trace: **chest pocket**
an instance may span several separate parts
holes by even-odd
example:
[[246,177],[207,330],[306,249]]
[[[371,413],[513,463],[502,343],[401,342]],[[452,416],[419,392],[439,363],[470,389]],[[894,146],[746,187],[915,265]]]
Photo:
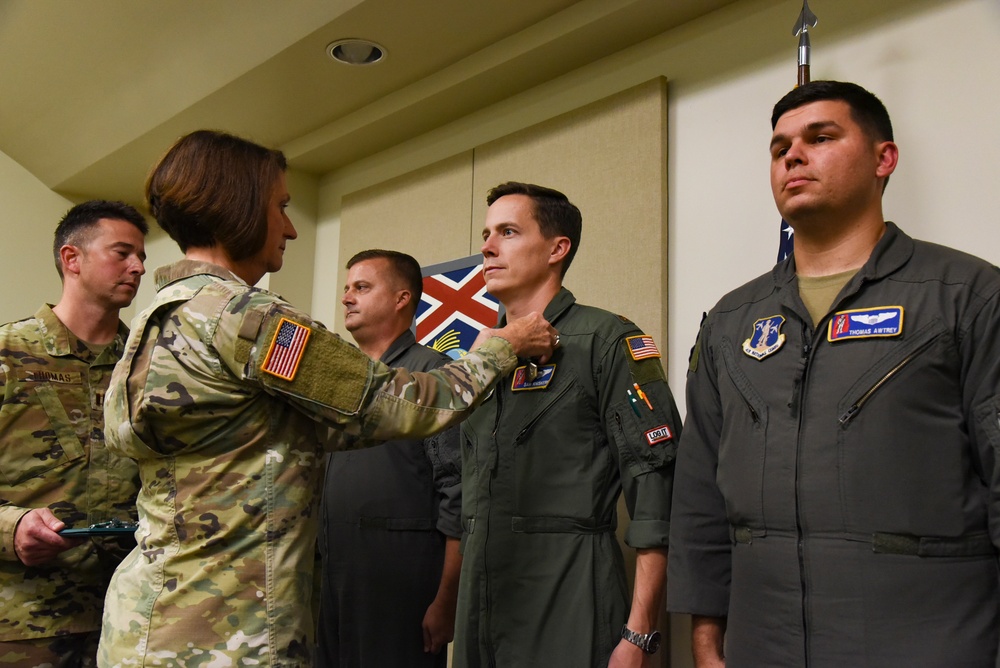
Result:
[[503,397],[510,402],[503,409],[501,420],[506,437],[501,440],[500,467],[504,466],[504,441],[512,442],[513,466],[513,498],[512,510],[515,516],[540,516],[574,518],[591,518],[594,512],[594,492],[609,475],[613,464],[605,434],[599,421],[599,412],[577,377],[567,368],[557,368],[556,377],[550,387],[542,391],[513,392]]
[[52,382],[23,382],[21,387],[26,399],[23,403],[4,405],[2,419],[3,439],[15,446],[7,445],[0,450],[0,471],[8,485],[15,485],[85,456],[84,447],[64,404],[60,393],[71,397],[78,405],[71,408],[77,422],[82,420],[89,424],[89,394],[81,383],[61,385],[58,391]]
[[718,383],[724,418],[719,448],[717,480],[726,500],[730,520],[756,527],[763,527],[765,523],[762,499],[768,413],[767,404],[741,368],[733,341],[726,337],[721,341],[720,348],[723,364]]

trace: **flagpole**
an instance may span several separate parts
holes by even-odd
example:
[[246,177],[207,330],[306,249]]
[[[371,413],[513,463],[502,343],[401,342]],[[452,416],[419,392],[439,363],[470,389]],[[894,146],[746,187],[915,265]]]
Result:
[[[797,82],[796,87],[802,86],[810,82],[810,68],[811,46],[809,35],[809,28],[817,26],[818,20],[808,6],[808,0],[803,0],[802,9],[793,27],[793,36],[798,36]],[[777,262],[782,262],[790,256],[794,249],[794,231],[783,218],[780,226]]]

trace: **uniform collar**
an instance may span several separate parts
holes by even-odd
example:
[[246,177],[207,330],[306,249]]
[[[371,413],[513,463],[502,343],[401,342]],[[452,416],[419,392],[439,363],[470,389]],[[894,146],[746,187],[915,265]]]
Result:
[[[575,303],[575,296],[569,290],[564,287],[560,287],[560,289],[545,308],[543,316],[549,323],[554,325],[557,320]],[[499,320],[498,327],[502,327],[506,325],[506,313]]]
[[[898,270],[908,262],[914,251],[914,241],[892,222],[887,220],[885,232],[872,251],[866,262],[844,287],[838,301],[857,292],[864,283],[879,280]],[[785,303],[794,308],[801,303],[798,297],[798,282],[796,278],[794,252],[789,258],[775,266],[772,272],[775,287],[783,293]]]
[[[862,280],[876,280],[884,277],[892,273],[904,265],[911,258],[914,248],[913,239],[907,235],[892,222],[887,220],[885,232],[874,248],[867,261],[857,273],[851,283]],[[775,284],[779,286],[785,285],[793,281],[796,277],[794,257],[794,252],[788,259],[776,265],[772,272]]]
[[114,340],[99,356],[95,356],[88,346],[69,330],[53,311],[53,305],[45,304],[35,313],[34,317],[39,323],[39,329],[41,336],[41,341],[48,355],[55,357],[74,356],[89,363],[101,360],[110,352],[114,353],[115,357],[110,359],[112,364],[122,355],[124,343],[128,336],[128,328],[119,320],[118,332]]
[[227,280],[233,280],[245,284],[245,282],[232,272],[224,267],[208,262],[184,259],[174,263],[158,268],[155,273],[155,283],[158,291],[175,282],[197,275],[211,275]]
[[388,365],[393,366],[392,362],[412,346],[416,344],[416,340],[414,334],[410,329],[406,329],[396,338],[385,352],[380,356],[380,361]]

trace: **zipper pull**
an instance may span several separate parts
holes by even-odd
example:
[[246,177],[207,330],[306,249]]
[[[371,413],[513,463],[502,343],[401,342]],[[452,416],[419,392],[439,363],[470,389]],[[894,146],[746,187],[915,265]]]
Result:
[[860,409],[860,405],[857,403],[855,403],[840,417],[838,421],[841,426],[845,426],[855,415]]

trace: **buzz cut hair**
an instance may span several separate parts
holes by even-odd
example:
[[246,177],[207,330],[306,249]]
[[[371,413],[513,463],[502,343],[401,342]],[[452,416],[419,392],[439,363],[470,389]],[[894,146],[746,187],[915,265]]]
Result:
[[91,200],[76,205],[70,209],[59,222],[54,233],[53,249],[54,263],[61,280],[64,277],[60,250],[65,244],[83,248],[89,243],[101,219],[126,221],[139,229],[144,236],[148,234],[148,225],[143,215],[134,207],[121,201]]

